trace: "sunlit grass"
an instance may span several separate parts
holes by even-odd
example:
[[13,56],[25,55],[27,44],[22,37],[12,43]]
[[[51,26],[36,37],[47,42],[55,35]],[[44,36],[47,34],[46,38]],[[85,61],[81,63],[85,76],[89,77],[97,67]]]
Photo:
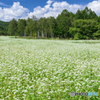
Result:
[[[54,100],[100,100],[100,43],[96,43],[100,41],[95,40],[90,40],[86,41],[82,40],[47,40],[37,39],[33,40],[23,39],[16,39],[8,37],[2,37],[4,36],[0,37],[0,100],[49,100],[47,99]],[[69,93],[73,91],[74,92],[98,92],[98,96],[79,96],[71,97]]]

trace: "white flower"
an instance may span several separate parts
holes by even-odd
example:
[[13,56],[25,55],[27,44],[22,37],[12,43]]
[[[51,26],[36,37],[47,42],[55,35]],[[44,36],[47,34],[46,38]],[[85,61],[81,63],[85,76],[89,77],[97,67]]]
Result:
[[27,92],[27,90],[22,90],[22,92]]
[[38,92],[36,93],[41,94],[43,92]]

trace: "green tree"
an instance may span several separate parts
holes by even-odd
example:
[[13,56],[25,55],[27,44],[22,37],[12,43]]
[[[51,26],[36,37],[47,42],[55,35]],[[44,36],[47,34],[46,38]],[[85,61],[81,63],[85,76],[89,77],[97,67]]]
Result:
[[98,25],[97,26],[97,31],[93,33],[94,40],[95,39],[100,39],[100,24]]
[[38,39],[40,37],[40,33],[41,27],[40,23],[41,23],[39,19],[37,22],[37,23],[38,35]]
[[30,37],[32,37],[32,34],[34,30],[34,24],[32,19],[30,18],[29,17],[26,21],[26,24],[27,28],[25,29],[29,29],[30,33]]
[[54,31],[55,23],[55,18],[53,17],[49,17],[49,29],[51,34],[51,38],[55,37],[54,36],[54,32],[53,34]]
[[53,32],[54,33],[54,37],[59,37],[58,30],[57,19],[55,19]]
[[80,33],[76,33],[74,36],[74,40],[78,40],[82,38],[82,35]]
[[42,39],[44,36],[44,26],[45,22],[44,24],[44,18],[40,18],[40,29],[42,33]]
[[97,20],[100,25],[100,15],[97,19]]
[[[79,35],[76,35],[78,33],[79,34],[80,32],[81,36],[80,36],[76,39],[80,38],[78,39],[93,39],[93,32],[94,34],[97,30],[97,25],[98,25],[97,21],[92,19],[91,21],[91,19],[87,20],[80,19],[78,20],[74,20],[73,25],[73,27],[70,27],[69,31],[73,38],[75,34],[75,36],[76,37]],[[73,35],[72,36],[72,34],[73,34]]]
[[77,20],[78,19],[83,19],[82,11],[78,9],[75,16]]
[[85,7],[85,9],[84,10],[80,10],[78,9],[76,13],[76,19],[96,19],[97,17],[96,13],[90,9],[87,8],[89,7]]
[[6,22],[0,21],[0,35],[10,35],[8,32],[8,30],[9,22]]
[[25,31],[25,36],[29,36],[30,32],[30,30],[28,26],[26,24]]
[[15,35],[15,39],[16,38],[17,26],[17,21],[13,18],[9,23],[8,32],[11,36],[14,35]]
[[47,39],[48,27],[48,21],[47,20],[49,19],[45,18],[44,19],[44,35]]
[[33,29],[35,34],[35,38],[36,38],[36,34],[38,29],[37,19],[36,16],[33,15],[32,17],[33,23]]
[[[70,38],[72,38],[72,39],[76,39],[77,36],[80,33],[80,35],[82,30],[80,28],[72,27],[69,28]],[[77,39],[81,39],[82,37],[79,36]],[[78,33],[78,34],[77,34]],[[76,34],[77,34],[77,35]],[[76,36],[75,36],[76,35]]]
[[70,14],[65,8],[65,11],[64,9],[60,15],[58,15],[57,20],[57,28],[59,36],[59,38],[68,38],[69,36],[69,31],[68,33],[69,29],[70,25],[71,25],[70,20]]
[[19,32],[20,36],[23,36],[23,33],[25,36],[24,32],[25,33],[26,21],[25,19],[19,19],[18,22],[18,34]]

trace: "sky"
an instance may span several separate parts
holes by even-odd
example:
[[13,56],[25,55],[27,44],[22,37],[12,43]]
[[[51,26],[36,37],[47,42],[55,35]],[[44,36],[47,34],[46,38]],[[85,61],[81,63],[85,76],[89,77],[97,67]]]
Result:
[[70,12],[76,13],[78,9],[82,10],[83,9],[87,6],[89,9],[90,7],[92,11],[96,11],[95,12],[99,17],[100,15],[100,0],[0,0],[0,20],[8,22],[7,21],[13,20],[11,19],[15,18],[17,20],[21,18],[23,19],[27,19],[29,17],[31,18],[34,14],[37,18],[46,17],[46,18],[52,16],[56,18],[58,15],[59,14],[65,9],[66,9]]

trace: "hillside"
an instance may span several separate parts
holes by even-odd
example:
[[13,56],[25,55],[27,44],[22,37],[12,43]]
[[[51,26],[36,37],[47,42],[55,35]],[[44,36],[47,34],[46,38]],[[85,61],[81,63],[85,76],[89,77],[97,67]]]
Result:
[[0,21],[0,27],[1,27],[4,26],[2,27],[8,28],[9,22],[6,22]]
[[8,28],[9,22],[6,22],[0,21],[0,35],[7,35]]

